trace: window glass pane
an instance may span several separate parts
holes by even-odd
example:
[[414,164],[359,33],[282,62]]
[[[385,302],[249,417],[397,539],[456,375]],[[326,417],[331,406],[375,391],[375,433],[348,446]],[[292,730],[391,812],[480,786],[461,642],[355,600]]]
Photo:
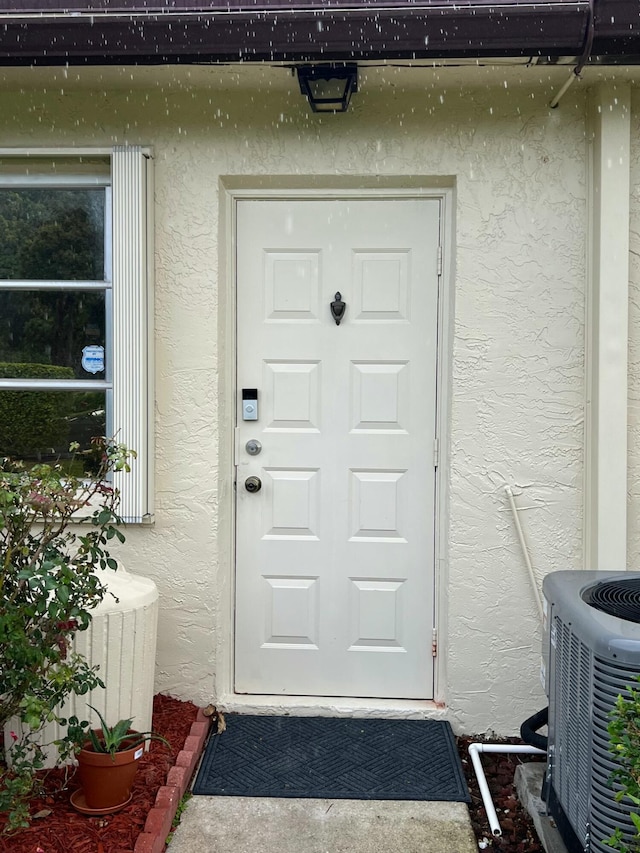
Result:
[[106,435],[106,392],[26,391],[0,390],[0,455],[24,460],[27,466],[40,462],[54,462],[59,460],[68,467],[71,473],[78,475],[92,465],[88,454],[77,453],[75,462],[71,463],[70,443],[75,441],[80,444],[81,451],[90,449],[92,437]]
[[54,188],[18,189],[0,188],[0,280],[77,280],[104,281],[105,188],[62,189]]
[[[105,291],[72,292],[68,291],[4,291],[0,290],[0,377],[15,378],[52,378],[105,379]],[[60,372],[50,371],[50,365],[68,369]]]

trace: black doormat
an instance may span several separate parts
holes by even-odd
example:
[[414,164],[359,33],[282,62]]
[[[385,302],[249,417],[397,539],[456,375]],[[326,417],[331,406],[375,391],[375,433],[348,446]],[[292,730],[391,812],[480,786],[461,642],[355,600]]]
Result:
[[227,731],[210,738],[192,793],[200,795],[377,800],[471,801],[450,726],[446,721],[369,720],[336,718],[231,715],[226,717]]

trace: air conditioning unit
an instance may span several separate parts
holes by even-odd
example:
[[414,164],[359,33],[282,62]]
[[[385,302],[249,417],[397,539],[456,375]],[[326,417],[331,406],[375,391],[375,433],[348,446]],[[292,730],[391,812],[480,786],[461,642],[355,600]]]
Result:
[[629,841],[635,833],[628,813],[629,805],[615,802],[615,790],[609,781],[616,764],[608,746],[609,714],[617,698],[640,672],[640,572],[561,571],[548,574],[543,583],[545,626],[543,652],[543,679],[549,702],[548,760],[544,794],[549,812],[554,818],[570,853],[612,853],[604,842],[618,826]]

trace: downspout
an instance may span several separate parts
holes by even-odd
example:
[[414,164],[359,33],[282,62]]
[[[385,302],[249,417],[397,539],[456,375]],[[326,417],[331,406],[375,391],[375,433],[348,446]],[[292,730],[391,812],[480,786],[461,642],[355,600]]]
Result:
[[590,57],[593,44],[595,28],[595,0],[589,0],[588,21],[585,36],[585,42],[583,52],[577,64],[571,73],[571,75],[551,101],[549,105],[551,109],[557,108],[561,99],[575,81],[577,79],[581,79],[581,73],[585,65],[588,61]]

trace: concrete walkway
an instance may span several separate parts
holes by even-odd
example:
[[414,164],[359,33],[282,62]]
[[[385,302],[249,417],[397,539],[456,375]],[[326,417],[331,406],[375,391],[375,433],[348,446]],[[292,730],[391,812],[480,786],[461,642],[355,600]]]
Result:
[[168,849],[168,853],[477,853],[478,847],[471,827],[467,805],[460,803],[398,801],[373,801],[218,797],[194,796],[190,799]]

